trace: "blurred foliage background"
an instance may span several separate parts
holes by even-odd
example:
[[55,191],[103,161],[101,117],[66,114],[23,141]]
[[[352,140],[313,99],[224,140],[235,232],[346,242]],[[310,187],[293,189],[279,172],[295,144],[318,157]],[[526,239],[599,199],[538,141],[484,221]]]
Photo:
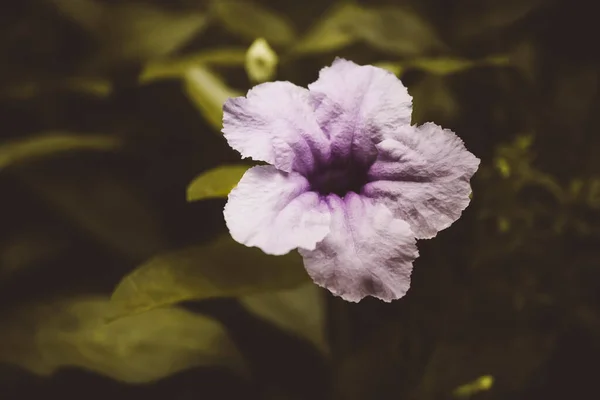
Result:
[[[0,14],[0,193],[0,398],[4,400],[53,397],[64,399],[257,399],[280,400],[325,399],[555,399],[600,397],[596,374],[600,350],[600,169],[600,136],[593,120],[600,112],[598,27],[593,2],[552,0],[382,0],[378,1],[182,0],[11,0]],[[303,86],[315,80],[319,70],[338,56],[387,68],[403,79],[414,99],[413,123],[433,121],[456,132],[483,163],[473,182],[473,202],[459,221],[432,240],[422,242],[408,296],[389,305],[369,298],[358,304],[346,303],[310,283],[297,254],[272,258],[230,240],[221,215],[226,195],[247,167],[220,136],[221,106],[225,98],[242,94],[258,82],[285,79]]]

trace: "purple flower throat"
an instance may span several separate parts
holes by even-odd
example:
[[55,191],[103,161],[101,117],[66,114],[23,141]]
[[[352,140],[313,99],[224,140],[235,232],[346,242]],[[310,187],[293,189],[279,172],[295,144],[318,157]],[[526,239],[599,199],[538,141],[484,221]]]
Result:
[[368,182],[368,170],[374,161],[366,165],[353,159],[351,156],[347,159],[337,159],[325,164],[318,163],[312,172],[308,173],[306,177],[310,185],[310,190],[324,196],[334,194],[342,198],[350,192],[360,194],[364,185]]

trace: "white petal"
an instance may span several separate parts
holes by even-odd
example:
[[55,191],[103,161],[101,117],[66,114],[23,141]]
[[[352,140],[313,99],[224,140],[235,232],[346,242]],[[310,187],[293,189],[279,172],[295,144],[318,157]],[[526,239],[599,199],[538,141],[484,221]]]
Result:
[[299,174],[282,172],[271,166],[257,166],[248,170],[229,195],[224,211],[225,222],[234,240],[251,247],[258,247],[267,254],[282,255],[298,247],[314,249],[317,243],[323,239],[329,231],[330,216],[326,204],[317,194],[308,191],[309,185],[306,179]]

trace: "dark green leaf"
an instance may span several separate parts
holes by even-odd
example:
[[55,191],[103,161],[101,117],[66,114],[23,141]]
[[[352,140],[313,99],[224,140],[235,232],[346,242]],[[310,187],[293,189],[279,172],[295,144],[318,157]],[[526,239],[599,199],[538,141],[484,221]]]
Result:
[[48,375],[63,367],[72,366],[84,368],[127,383],[143,383],[157,380],[194,366],[211,365],[227,366],[241,372],[245,371],[244,362],[224,328],[215,320],[176,308],[156,309],[143,314],[131,316],[108,323],[103,319],[109,314],[110,304],[105,297],[80,297],[50,303],[24,307],[2,320],[0,335],[0,361],[18,365],[36,374]]
[[379,50],[392,54],[403,56],[413,56],[422,55],[434,50],[444,49],[444,46],[430,25],[417,14],[407,9],[396,7],[384,7],[370,8],[362,7],[352,4],[344,4],[335,8],[314,27],[298,44],[293,50],[296,53],[317,53],[337,50],[357,41],[362,41]]
[[233,0],[224,1],[220,0],[214,0],[212,3],[215,13],[224,26],[230,31],[241,35],[250,39],[264,38],[270,43],[278,45],[287,45],[293,42],[296,37],[295,31],[291,24],[282,16],[251,1]]
[[361,9],[354,5],[345,3],[335,7],[329,12],[313,27],[309,31],[296,45],[292,50],[295,53],[302,54],[319,53],[338,50],[353,43],[358,39],[350,29],[354,21],[361,16]]
[[0,246],[0,279],[14,272],[28,267],[36,263],[47,260],[68,248],[69,244],[69,240],[66,236],[62,235],[60,230],[54,230],[53,227],[47,227],[47,230],[35,230],[31,227],[25,227],[28,228],[21,232],[11,232],[10,238]]
[[162,9],[147,3],[134,3],[124,2],[110,5],[94,0],[49,0],[67,17],[79,24],[98,40],[102,44],[102,48],[97,57],[96,61],[100,63],[123,60],[134,61],[143,61],[158,57],[166,56],[183,45],[202,30],[206,24],[207,18],[205,14],[195,11],[182,12]]
[[57,165],[49,164],[18,169],[19,176],[41,199],[45,200],[58,211],[73,222],[81,229],[113,250],[136,259],[150,256],[163,248],[164,240],[155,211],[146,200],[132,187],[127,185],[125,181],[113,176],[100,169],[82,168],[80,163],[70,162],[66,164]]
[[484,375],[473,381],[462,385],[458,387],[453,391],[453,395],[455,398],[468,399],[477,394],[481,392],[489,390],[492,388],[494,379],[491,375]]
[[231,297],[291,288],[309,280],[303,267],[301,257],[295,252],[282,256],[273,256],[267,255],[257,248],[250,248],[235,242],[228,236],[224,236],[207,244],[189,248],[156,257],[143,264],[123,279],[114,291],[112,298],[116,317],[138,313],[188,300],[197,300],[215,297]]
[[506,0],[499,2],[495,0],[478,0],[473,7],[465,7],[457,16],[454,20],[453,28],[460,38],[470,38],[510,26],[527,16],[536,9],[543,4],[543,0]]
[[446,58],[416,59],[408,62],[407,65],[414,68],[423,70],[430,73],[443,76],[465,71],[472,68],[483,66],[504,66],[509,65],[509,61],[508,57],[499,56],[495,57],[490,57],[479,60],[473,60],[454,58]]
[[239,300],[248,310],[282,329],[309,341],[325,353],[330,353],[325,335],[325,320],[324,297],[321,289],[314,283],[310,282],[306,284],[293,289],[268,293],[263,293],[243,297]]
[[114,137],[102,135],[81,135],[56,132],[49,132],[15,141],[0,143],[0,169],[4,168],[10,165],[59,153],[71,151],[92,150],[112,150],[120,146],[120,140]]
[[226,198],[229,193],[237,184],[249,167],[242,165],[225,165],[210,170],[200,175],[191,182],[187,189],[187,201],[195,201],[213,198]]
[[482,66],[505,66],[510,65],[510,61],[508,57],[502,56],[496,56],[477,60],[473,60],[449,57],[439,58],[418,58],[401,62],[381,62],[374,65],[388,70],[398,76],[408,69],[418,69],[435,75],[444,76],[466,71],[470,69]]
[[11,84],[0,92],[0,97],[20,99],[27,99],[42,95],[57,89],[84,94],[101,98],[105,98],[111,94],[113,89],[111,82],[105,79],[88,77],[71,77],[64,80],[55,82],[51,85],[45,85],[40,82],[30,81]]
[[246,48],[241,48],[233,47],[231,48],[218,48],[204,51],[194,54],[172,59],[156,60],[146,65],[139,78],[139,83],[146,83],[161,79],[170,78],[180,78],[184,76],[187,71],[201,65],[214,66],[244,66],[246,57]]
[[[437,343],[422,377],[421,382],[414,390],[412,398],[419,399],[432,400],[440,398],[439,393],[432,393],[431,386],[432,381],[441,393],[454,394],[454,398],[468,398],[477,399],[474,393],[489,390],[494,393],[493,378],[481,376],[485,374],[492,374],[496,377],[508,377],[503,383],[504,390],[513,391],[521,390],[528,381],[536,376],[540,367],[547,363],[552,350],[555,345],[556,333],[552,332],[537,333],[524,331],[522,327],[518,334],[514,334],[518,339],[505,339],[486,334],[490,339],[480,341],[477,352],[472,352],[472,342],[465,340],[441,341]],[[456,388],[470,381],[470,387]],[[516,366],[513,361],[518,358],[520,363]],[[448,363],[452,363],[454,368],[448,369]],[[463,396],[469,393],[473,396]],[[476,377],[480,378],[473,382]]]
[[381,61],[383,62],[377,62],[372,65],[386,70],[390,72],[399,77],[404,73],[404,67],[403,63],[399,62]]
[[414,12],[407,9],[396,7],[380,7],[371,9],[363,9],[361,18],[353,24],[352,31],[354,35],[378,50],[392,54],[406,57],[423,55],[433,51],[445,48],[433,28],[420,16]]
[[460,109],[459,104],[454,94],[450,89],[447,82],[444,77],[431,74],[426,76],[409,90],[414,99],[413,102],[414,106],[412,118],[413,124],[421,124],[429,121],[442,119],[447,120],[451,120],[456,117]]

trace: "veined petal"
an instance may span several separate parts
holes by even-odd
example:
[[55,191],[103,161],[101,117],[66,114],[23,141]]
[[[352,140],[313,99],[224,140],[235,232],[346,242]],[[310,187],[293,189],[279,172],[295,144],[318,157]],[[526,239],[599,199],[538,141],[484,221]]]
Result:
[[407,223],[394,217],[384,205],[375,203],[354,193],[349,193],[342,199],[335,195],[328,196],[326,201],[331,213],[331,232],[312,250],[298,249],[303,258],[306,269],[314,282],[346,300],[356,302],[367,296],[372,296],[388,302],[403,297],[409,289],[412,263],[418,256],[414,235]]
[[303,176],[295,172],[285,173],[272,166],[257,166],[249,169],[229,195],[224,211],[225,222],[234,240],[247,246],[259,248],[268,254],[282,255],[298,247],[312,249],[329,233],[330,216],[327,206],[316,193],[308,191],[309,183]]
[[370,168],[368,176],[370,183],[364,186],[362,193],[366,196],[382,201],[393,212],[395,217],[407,221],[418,239],[431,238],[457,220],[470,201],[469,196],[471,189],[469,182],[478,168],[480,160],[466,149],[461,139],[449,130],[444,129],[432,123],[427,123],[419,127],[403,126],[398,128],[394,138],[385,140],[378,144],[378,159]]
[[228,99],[223,106],[223,133],[230,146],[240,152],[242,156],[269,163],[283,171],[289,172],[294,171],[305,173],[312,171],[315,163],[328,158],[330,153],[329,142],[317,123],[310,104],[308,90],[297,86],[289,82],[271,82],[258,85],[249,91],[247,96]]
[[361,163],[368,164],[373,161],[377,153],[374,144],[391,135],[398,126],[411,124],[412,98],[408,93],[407,89],[395,75],[383,69],[371,66],[360,66],[350,61],[337,58],[330,67],[323,68],[320,72],[318,80],[308,86],[317,121],[325,134],[330,137],[333,155],[345,159],[350,154]]

